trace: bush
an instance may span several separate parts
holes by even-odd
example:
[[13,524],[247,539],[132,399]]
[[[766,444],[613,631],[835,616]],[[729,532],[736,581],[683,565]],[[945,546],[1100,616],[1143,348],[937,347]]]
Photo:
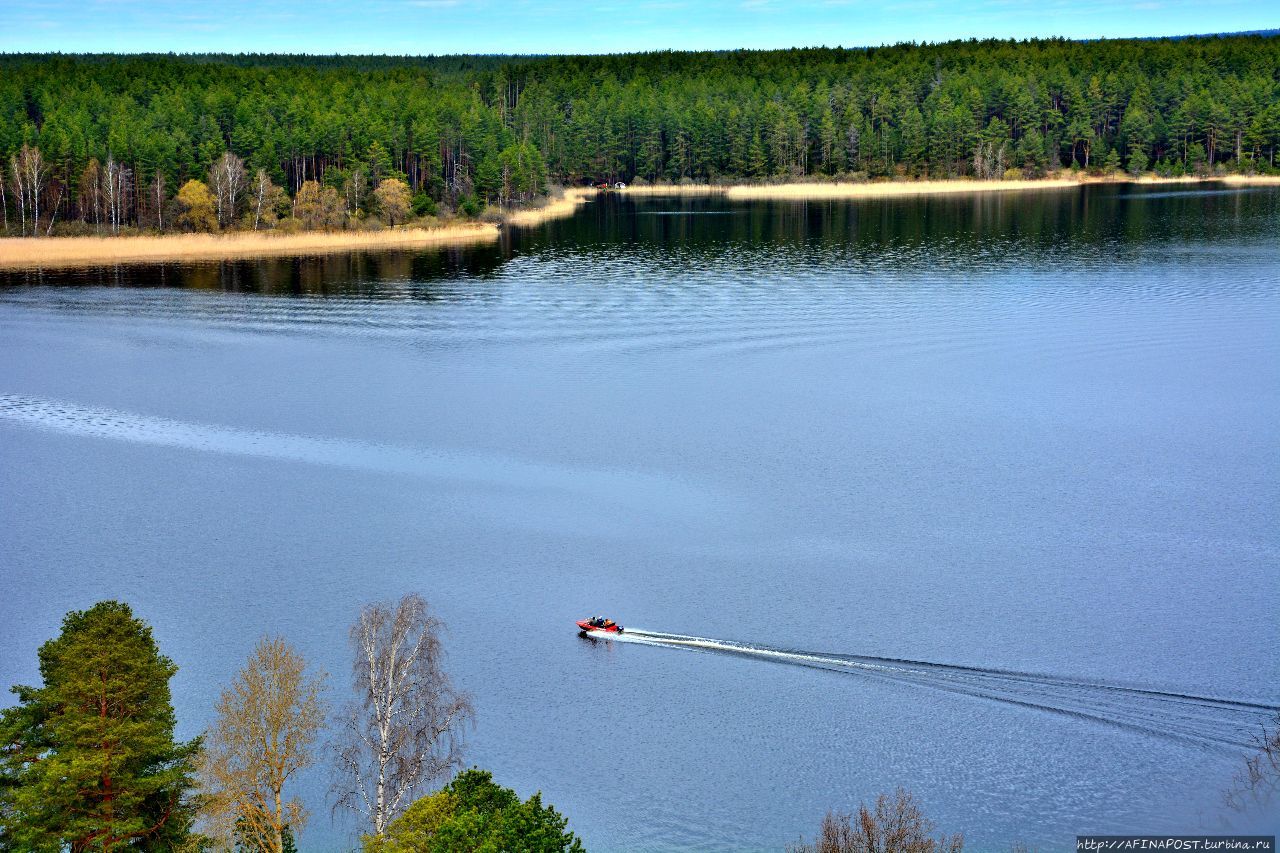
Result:
[[289,216],[279,220],[274,230],[279,233],[288,235],[300,232],[303,228],[303,223],[295,217]]
[[80,220],[71,220],[54,223],[53,236],[66,237],[92,236],[105,233],[91,223]]
[[1022,168],[1012,168],[1006,169],[1003,175],[1003,180],[1010,181],[1019,181],[1024,179],[1024,173]]
[[392,822],[383,837],[367,836],[363,839],[365,853],[452,853],[456,851],[521,851],[525,853],[583,853],[582,843],[567,828],[567,821],[552,806],[543,806],[538,793],[522,803],[513,790],[497,785],[489,772],[473,768],[460,774],[444,789],[415,801],[399,818]]
[[437,214],[438,206],[435,200],[425,192],[419,192],[413,197],[412,204],[412,209],[415,216],[420,217],[433,216]]
[[462,197],[459,201],[458,210],[461,215],[467,217],[472,218],[476,217],[482,208],[482,203],[473,196],[470,195]]

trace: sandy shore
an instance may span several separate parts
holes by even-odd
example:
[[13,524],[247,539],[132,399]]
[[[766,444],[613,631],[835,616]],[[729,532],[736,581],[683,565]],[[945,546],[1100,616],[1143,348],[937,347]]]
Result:
[[220,235],[194,234],[112,237],[0,238],[0,268],[64,267],[169,260],[210,260],[236,258],[322,254],[356,250],[443,245],[463,245],[495,240],[500,232],[496,225],[478,223],[429,229],[415,228],[391,229],[379,231],[309,232],[286,235],[267,232],[249,232]]
[[1214,182],[1234,184],[1280,185],[1280,176],[1244,176],[1165,178],[1146,176],[1139,178],[1099,178],[1082,176],[1078,177],[1057,177],[1033,180],[991,180],[893,181],[858,183],[821,183],[813,182],[766,185],[656,185],[626,188],[620,192],[640,196],[696,196],[719,195],[738,200],[811,200],[877,198],[919,195],[1047,190],[1069,188],[1098,183],[1180,184]]
[[581,188],[572,188],[564,191],[563,195],[540,208],[516,211],[508,214],[504,221],[510,225],[525,227],[535,226],[550,220],[571,216],[579,205],[595,197],[597,193],[595,189]]

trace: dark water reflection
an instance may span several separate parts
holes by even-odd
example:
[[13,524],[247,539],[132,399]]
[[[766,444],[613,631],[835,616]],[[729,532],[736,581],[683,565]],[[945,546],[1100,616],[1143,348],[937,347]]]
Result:
[[[449,621],[453,674],[475,694],[481,715],[469,756],[526,794],[540,788],[597,850],[774,850],[817,826],[822,814],[904,784],[947,831],[965,831],[974,850],[1006,849],[1017,838],[1049,850],[1072,849],[1076,832],[1188,832],[1219,828],[1221,796],[1255,727],[1280,704],[1280,524],[1280,334],[1280,191],[1233,188],[1097,186],[1076,190],[841,203],[732,203],[710,198],[596,199],[573,217],[466,249],[0,274],[0,644],[0,684],[35,679],[34,650],[67,610],[109,596],[131,600],[181,667],[173,693],[186,732],[205,725],[215,696],[261,632],[283,632],[342,684],[346,625],[361,602],[418,588]],[[600,610],[649,633],[626,645],[580,642],[565,625]],[[351,827],[324,818],[324,776],[315,772],[302,788],[315,814],[307,849],[344,849]]]

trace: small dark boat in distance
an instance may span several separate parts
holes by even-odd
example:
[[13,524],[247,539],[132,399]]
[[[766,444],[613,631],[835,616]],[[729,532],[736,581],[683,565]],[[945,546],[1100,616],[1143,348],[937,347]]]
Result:
[[576,624],[580,630],[580,636],[621,634],[624,629],[612,620],[597,616],[590,619],[577,620]]

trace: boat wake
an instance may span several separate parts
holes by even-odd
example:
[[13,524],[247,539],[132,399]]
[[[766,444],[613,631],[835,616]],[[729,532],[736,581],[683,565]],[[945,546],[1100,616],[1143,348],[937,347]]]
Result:
[[1252,748],[1251,737],[1280,712],[1280,705],[1051,675],[892,658],[795,650],[694,636],[627,628],[617,640],[647,645],[740,656],[843,673],[854,676],[906,684],[1075,717],[1205,747]]

